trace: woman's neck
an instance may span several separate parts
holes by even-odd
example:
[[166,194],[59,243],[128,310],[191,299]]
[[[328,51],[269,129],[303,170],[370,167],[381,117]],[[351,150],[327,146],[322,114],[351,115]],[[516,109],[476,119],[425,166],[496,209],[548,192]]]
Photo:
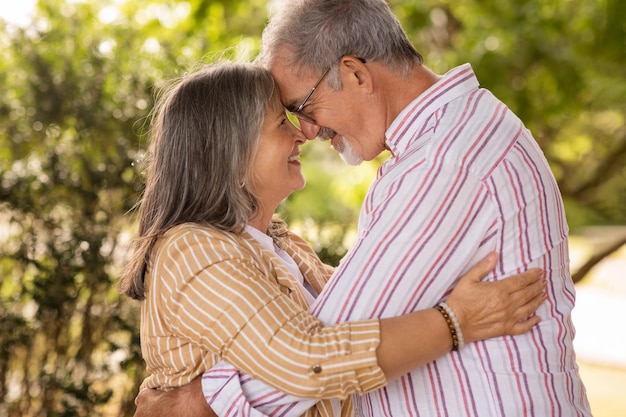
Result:
[[267,210],[260,209],[258,213],[248,221],[248,225],[251,226],[264,233],[267,233],[271,220],[273,216],[274,212],[273,210],[268,212]]

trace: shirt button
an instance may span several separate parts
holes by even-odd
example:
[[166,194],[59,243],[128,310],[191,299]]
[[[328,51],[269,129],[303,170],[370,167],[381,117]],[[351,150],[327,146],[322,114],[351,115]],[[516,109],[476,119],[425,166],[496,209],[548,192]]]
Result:
[[312,371],[316,374],[318,374],[322,372],[322,368],[321,365],[317,364],[312,367]]

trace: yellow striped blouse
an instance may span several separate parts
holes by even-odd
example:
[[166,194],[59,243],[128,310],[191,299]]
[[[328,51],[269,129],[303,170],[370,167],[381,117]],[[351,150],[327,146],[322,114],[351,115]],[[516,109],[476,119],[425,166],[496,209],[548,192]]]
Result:
[[[246,232],[237,235],[194,224],[183,224],[170,229],[156,244],[151,255],[145,278],[146,298],[142,303],[141,320],[141,348],[150,376],[142,383],[142,388],[166,389],[187,384],[222,359],[254,377],[288,394],[313,399],[336,398],[345,399],[355,392],[360,394],[380,388],[387,383],[376,359],[376,350],[381,339],[378,319],[327,326],[307,312],[308,304],[300,285],[280,259]],[[332,268],[322,263],[309,245],[297,236],[292,234],[276,243],[294,259],[305,279],[319,293],[332,272]],[[306,415],[328,415],[329,405],[322,401]],[[352,407],[347,400],[341,415],[347,415]]]

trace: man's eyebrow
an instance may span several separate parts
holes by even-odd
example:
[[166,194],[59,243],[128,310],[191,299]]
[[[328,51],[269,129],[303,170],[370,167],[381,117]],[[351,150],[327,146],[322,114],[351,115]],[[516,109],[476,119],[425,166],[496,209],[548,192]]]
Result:
[[293,100],[288,103],[283,104],[286,110],[291,111],[289,112],[294,112],[299,104],[300,103],[295,100]]

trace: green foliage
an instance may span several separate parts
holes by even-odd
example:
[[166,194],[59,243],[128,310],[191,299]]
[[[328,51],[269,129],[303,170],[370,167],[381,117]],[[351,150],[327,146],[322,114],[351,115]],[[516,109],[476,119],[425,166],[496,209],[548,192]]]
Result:
[[307,180],[306,188],[290,196],[280,210],[282,215],[288,222],[293,230],[311,243],[322,260],[331,265],[337,265],[355,239],[358,211],[376,171],[376,163],[365,163],[357,167],[351,167],[345,164],[327,142],[314,141],[308,144],[302,149],[303,171]]
[[42,412],[63,416],[93,415],[98,406],[106,404],[112,395],[112,388],[102,383],[111,379],[111,365],[107,358],[115,349],[109,338],[121,328],[111,318],[118,316],[123,320],[132,316],[128,306],[123,307],[116,295],[114,266],[125,222],[122,215],[132,206],[136,191],[128,174],[138,146],[133,128],[136,119],[146,113],[148,105],[144,98],[147,80],[122,71],[104,55],[106,43],[115,37],[109,27],[99,24],[94,10],[85,5],[46,4],[33,28],[3,32],[3,42],[9,45],[3,51],[3,91],[8,91],[0,103],[0,113],[6,122],[1,130],[3,154],[0,212],[8,232],[0,253],[4,262],[3,307],[11,314],[24,320],[19,328],[26,336],[1,345],[2,354],[10,359],[1,376],[4,383],[11,381],[11,390],[2,395],[8,415],[37,415]]
[[[0,24],[0,291],[0,416],[130,416],[133,412],[133,398],[144,375],[138,340],[138,304],[117,295],[116,283],[135,228],[132,212],[142,190],[138,163],[146,147],[144,129],[151,108],[154,88],[160,80],[176,77],[198,62],[222,57],[248,59],[256,54],[260,34],[268,15],[266,0],[112,1],[84,1],[48,0],[41,2],[32,25],[22,29]],[[463,62],[471,62],[481,82],[517,112],[536,136],[557,176],[571,226],[625,223],[626,217],[626,88],[625,82],[626,4],[619,0],[522,0],[514,3],[477,0],[397,0],[390,2],[429,67],[441,73]],[[384,157],[356,168],[346,166],[326,144],[317,142],[305,145],[303,159],[308,188],[291,196],[280,209],[293,228],[309,240],[326,261],[336,265],[354,239],[359,207],[377,167]]]
[[[575,0],[555,1],[525,0],[513,3],[478,0],[420,2],[420,11],[408,2],[394,2],[400,14],[408,16],[403,23],[425,55],[427,64],[441,72],[464,62],[471,62],[481,83],[511,107],[528,126],[544,151],[552,167],[567,205],[569,224],[574,228],[590,224],[623,224],[626,219],[626,132],[626,90],[624,65],[626,60],[626,3],[619,0]],[[427,15],[430,25],[423,25]]]
[[[2,329],[0,344],[0,415],[55,415],[59,416],[132,415],[132,400],[144,375],[138,340],[137,304],[117,295],[116,283],[134,226],[132,216],[128,214],[138,201],[141,186],[135,166],[144,149],[143,128],[152,104],[152,89],[159,80],[173,77],[202,60],[204,54],[244,42],[242,29],[227,33],[223,23],[232,16],[256,34],[262,29],[263,19],[253,26],[243,2],[144,3],[142,9],[130,2],[116,6],[114,2],[67,2],[59,0],[42,3],[31,28],[3,27],[0,40],[3,46],[0,78],[3,94],[0,100],[0,154],[0,225],[3,239],[0,250]],[[235,47],[229,54],[241,53]]]

